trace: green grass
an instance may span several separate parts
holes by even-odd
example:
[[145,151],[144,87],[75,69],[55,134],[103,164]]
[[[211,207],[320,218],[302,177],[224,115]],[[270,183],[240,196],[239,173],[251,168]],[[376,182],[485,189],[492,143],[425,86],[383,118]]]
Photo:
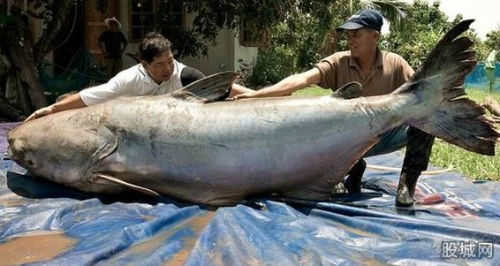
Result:
[[300,96],[319,96],[330,95],[332,94],[332,90],[328,89],[324,89],[318,86],[312,86],[305,89],[300,90],[294,93],[293,95]]
[[[493,180],[500,181],[500,145],[496,145],[496,156],[486,156],[477,154],[447,143],[441,140],[437,139],[434,144],[430,160],[431,164],[440,167],[445,168],[452,167],[454,171],[461,173],[473,180]],[[500,93],[497,91],[490,94],[487,89],[482,88],[480,89],[466,89],[468,97],[479,103],[489,96],[500,102]],[[328,95],[332,93],[331,90],[327,90],[316,86],[314,86],[297,92],[293,95],[308,96],[317,96]]]

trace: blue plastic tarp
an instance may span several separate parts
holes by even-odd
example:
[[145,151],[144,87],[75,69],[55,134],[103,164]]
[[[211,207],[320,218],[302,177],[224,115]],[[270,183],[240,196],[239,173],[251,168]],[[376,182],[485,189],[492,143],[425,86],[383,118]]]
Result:
[[[394,196],[398,180],[398,170],[368,170],[364,177],[363,193],[356,195],[334,194],[331,202],[317,202],[278,198],[251,199],[235,206],[215,208],[178,202],[165,198],[153,201],[142,198],[120,198],[84,193],[33,177],[29,176],[23,168],[8,159],[2,159],[0,171],[0,265],[148,265],[389,265],[500,265],[500,182],[470,182],[462,175],[449,172],[431,176],[422,176],[416,190],[417,204],[411,208],[395,208]],[[396,152],[390,154],[368,158],[368,164],[401,167],[403,154]],[[3,124],[0,128],[0,152],[6,152],[5,133],[14,124]]]
[[[485,62],[479,62],[473,70],[466,76],[465,83],[465,87],[470,88],[482,88],[484,89],[489,88],[490,81],[487,76],[485,69]],[[495,62],[495,67],[494,72],[495,80],[493,85],[492,83],[492,89],[498,92],[500,89],[500,62]]]

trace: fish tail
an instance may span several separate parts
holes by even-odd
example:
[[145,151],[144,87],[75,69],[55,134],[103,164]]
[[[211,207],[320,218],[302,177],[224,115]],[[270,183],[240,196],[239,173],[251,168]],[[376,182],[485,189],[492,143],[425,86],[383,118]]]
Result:
[[448,142],[479,154],[494,155],[496,142],[500,136],[493,120],[486,117],[484,108],[467,97],[462,86],[467,75],[476,66],[475,52],[469,49],[473,43],[469,38],[459,35],[468,29],[473,20],[464,20],[451,29],[438,43],[422,66],[418,69],[410,82],[396,90],[393,94],[406,95],[411,95],[412,103],[418,111],[407,120],[409,124]]

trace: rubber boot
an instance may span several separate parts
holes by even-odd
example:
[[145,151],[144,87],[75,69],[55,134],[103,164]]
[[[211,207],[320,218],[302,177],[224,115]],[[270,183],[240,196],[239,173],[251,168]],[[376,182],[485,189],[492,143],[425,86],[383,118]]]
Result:
[[420,171],[415,172],[413,171],[402,171],[399,181],[396,197],[396,206],[404,207],[408,207],[414,205],[414,200],[413,198],[418,178],[420,175]]
[[413,198],[417,181],[422,171],[426,170],[427,168],[434,140],[434,137],[416,128],[410,127],[408,131],[408,141],[404,160],[396,195],[396,206],[410,206],[414,204]]
[[361,191],[361,183],[363,174],[366,168],[366,163],[365,161],[362,157],[351,169],[348,173],[348,175],[345,181],[344,182],[344,186],[347,190],[348,193],[360,193]]

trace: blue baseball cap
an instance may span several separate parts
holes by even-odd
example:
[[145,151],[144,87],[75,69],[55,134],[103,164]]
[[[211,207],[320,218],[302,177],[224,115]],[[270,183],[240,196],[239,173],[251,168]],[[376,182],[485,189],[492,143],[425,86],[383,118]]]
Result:
[[337,31],[348,30],[353,30],[365,27],[369,28],[374,29],[380,32],[383,22],[383,18],[382,14],[378,11],[374,9],[364,9],[357,12],[353,15],[342,25],[337,28]]

